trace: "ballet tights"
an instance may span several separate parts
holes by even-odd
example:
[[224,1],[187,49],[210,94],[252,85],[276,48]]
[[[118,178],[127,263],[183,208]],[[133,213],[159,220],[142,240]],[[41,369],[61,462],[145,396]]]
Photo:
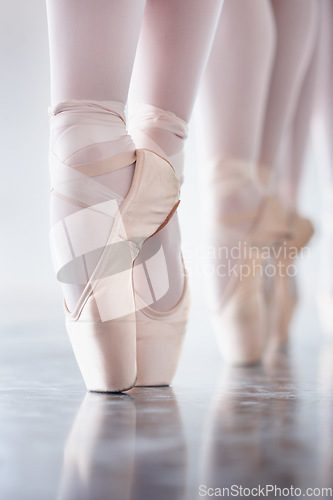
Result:
[[126,104],[132,69],[145,7],[145,0],[121,0],[99,0],[95,2],[88,0],[47,0],[47,6],[51,75],[51,101],[53,105],[60,101],[67,99],[89,99],[107,101],[119,101]]
[[332,94],[333,78],[333,6],[331,0],[321,0],[320,27],[318,47],[318,69],[316,77],[316,88],[314,117],[312,129],[316,156],[321,176],[321,184],[323,197],[322,204],[322,218],[321,225],[322,233],[320,273],[320,311],[323,307],[322,323],[325,330],[332,336],[332,328],[331,317],[333,290],[333,261],[332,257],[333,241],[332,209],[333,205],[333,98]]
[[325,186],[333,186],[333,97],[332,93],[333,77],[333,6],[331,0],[322,0],[320,4],[320,28],[318,46],[318,68],[316,78],[315,101],[313,128],[316,150],[321,153],[319,160],[324,172],[324,182]]
[[312,55],[317,32],[318,12],[316,0],[295,0],[291,2],[287,0],[271,0],[271,4],[276,26],[277,41],[266,112],[261,146],[260,163],[271,169],[271,176],[274,177],[274,170],[277,166],[278,158],[283,139],[294,118],[300,92]]
[[189,121],[201,78],[214,37],[223,2],[222,0],[172,0],[147,0],[134,68],[131,90],[131,101],[150,104],[173,113],[184,121]]
[[[200,171],[204,188],[204,205],[206,209],[205,221],[243,214],[258,210],[262,197],[262,192],[254,183],[255,163],[259,156],[265,110],[275,46],[273,18],[269,3],[265,0],[225,0],[216,35],[199,94],[198,138],[202,138],[201,145],[205,158]],[[218,228],[210,228],[204,223],[208,230],[207,239],[209,247],[210,264],[215,276],[207,289],[209,303],[213,308],[230,295],[227,292],[234,265],[239,263],[236,251],[233,255],[229,250],[238,246],[240,241],[245,238],[250,227],[250,223],[234,226],[234,231]],[[223,194],[214,182],[209,182],[210,174],[226,178],[221,186]],[[228,166],[211,164],[218,159],[225,159],[233,161]],[[227,180],[229,185],[235,184],[235,189],[226,196]],[[222,168],[224,172],[217,173],[213,170]]]
[[310,130],[310,126],[314,111],[316,83],[319,67],[318,63],[319,59],[319,42],[320,40],[319,23],[317,23],[316,35],[312,49],[311,59],[301,86],[294,115],[292,122],[285,132],[281,150],[277,162],[277,172],[279,195],[281,199],[290,210],[294,212],[298,212],[298,198],[301,176],[305,161]]
[[200,118],[198,125],[198,139],[203,138],[202,145],[206,159],[220,157],[239,158],[251,163],[256,161],[260,152],[263,124],[275,47],[274,21],[269,3],[265,0],[225,0],[212,49],[199,93],[199,104]]

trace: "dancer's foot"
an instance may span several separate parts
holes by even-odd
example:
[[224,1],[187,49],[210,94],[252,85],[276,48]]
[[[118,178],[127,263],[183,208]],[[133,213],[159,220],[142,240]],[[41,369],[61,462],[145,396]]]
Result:
[[[179,361],[188,320],[190,305],[190,296],[187,276],[181,252],[181,239],[177,213],[175,213],[166,226],[144,243],[134,269],[134,284],[136,296],[137,344],[137,386],[152,386],[169,385],[174,377]],[[183,146],[187,133],[187,124],[172,113],[150,105],[139,105],[133,117],[131,131],[137,145],[151,150],[170,161],[181,183],[183,178],[184,160]]]
[[279,241],[291,235],[286,212],[275,198],[265,195],[255,179],[254,165],[248,162],[234,159],[221,159],[214,162],[209,169],[208,176],[209,180],[206,189],[206,206],[205,221],[209,234],[212,275],[208,284],[209,294],[209,305],[214,328],[223,357],[231,364],[251,364],[260,361],[267,340],[266,321],[266,307],[264,295],[262,258],[263,252]]
[[271,292],[267,297],[267,302],[269,322],[269,340],[267,348],[269,350],[277,349],[286,345],[289,337],[289,330],[291,321],[298,301],[296,260],[300,255],[314,234],[314,229],[310,220],[302,216],[296,212],[291,212],[289,218],[292,231],[292,237],[281,246],[275,249],[276,256],[274,264],[275,270],[274,276],[272,279],[272,288]]
[[[54,210],[51,240],[58,279],[71,287],[79,285],[78,301],[73,301],[74,307],[69,310],[65,294],[66,325],[80,368],[88,389],[94,391],[122,391],[133,387],[136,379],[136,329],[135,306],[132,278],[134,262],[145,240],[162,228],[172,216],[177,207],[179,198],[179,182],[171,165],[160,157],[149,151],[137,150],[119,152],[115,155],[109,154],[105,158],[69,165],[61,155],[61,145],[68,133],[71,139],[68,143],[79,145],[76,151],[83,150],[82,141],[86,138],[82,131],[75,135],[76,128],[71,121],[63,123],[57,128],[59,113],[52,117],[54,128],[60,134],[51,143],[50,160],[52,191],[52,198],[66,201],[66,207],[74,207],[67,211]],[[120,170],[135,164],[135,169],[131,168],[129,188],[123,187],[124,198],[108,187],[113,175],[118,173],[118,178],[128,178],[128,172],[121,177]],[[96,136],[101,139],[99,116],[93,116],[97,121]],[[104,119],[106,114],[118,115],[112,108],[102,111]],[[90,103],[94,113],[100,114],[100,109],[96,110],[96,103]],[[124,147],[128,144],[128,137],[125,133]],[[95,179],[103,175],[104,183]],[[111,127],[106,117],[106,128]],[[88,117],[84,111],[84,121]]]

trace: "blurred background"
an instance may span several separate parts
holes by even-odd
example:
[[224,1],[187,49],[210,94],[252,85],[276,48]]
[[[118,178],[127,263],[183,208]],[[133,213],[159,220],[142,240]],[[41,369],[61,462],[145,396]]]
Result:
[[[300,212],[312,219],[316,232],[310,244],[311,253],[299,263],[299,287],[301,299],[292,326],[291,356],[282,356],[269,366],[226,371],[216,344],[206,309],[203,282],[203,261],[195,257],[202,246],[199,228],[201,196],[198,170],[201,165],[197,127],[197,108],[193,113],[186,149],[185,181],[179,211],[182,231],[183,249],[192,291],[192,310],[183,356],[172,388],[134,389],[133,394],[121,396],[86,394],[65,330],[60,284],[55,280],[49,245],[49,183],[48,160],[50,85],[46,9],[44,0],[17,1],[2,3],[0,22],[1,105],[0,132],[2,163],[0,189],[1,264],[0,285],[0,338],[1,406],[5,410],[0,412],[0,497],[5,500],[32,499],[64,498],[94,498],[195,499],[200,481],[219,486],[233,482],[248,485],[256,481],[284,485],[317,486],[332,485],[332,382],[333,351],[320,338],[322,334],[318,319],[316,302],[319,289],[323,230],[323,160],[313,141],[309,139],[300,195]],[[131,478],[134,497],[127,492],[132,467],[135,473]]]

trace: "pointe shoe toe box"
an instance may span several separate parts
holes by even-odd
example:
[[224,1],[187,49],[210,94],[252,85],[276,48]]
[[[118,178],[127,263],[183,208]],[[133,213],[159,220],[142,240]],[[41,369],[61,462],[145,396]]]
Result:
[[265,313],[263,299],[262,295],[258,293],[239,301],[235,295],[232,300],[222,311],[214,311],[211,315],[214,330],[221,353],[226,363],[233,366],[242,365],[251,365],[256,364],[261,360],[265,345]]
[[176,306],[171,310],[167,312],[162,312],[156,311],[146,305],[138,296],[136,297],[137,305],[136,320],[137,318],[137,342],[136,346],[137,358],[137,377],[136,386],[157,386],[170,385],[173,379],[177,369],[184,341],[188,321],[190,306],[190,293],[186,276],[184,290],[182,297]]

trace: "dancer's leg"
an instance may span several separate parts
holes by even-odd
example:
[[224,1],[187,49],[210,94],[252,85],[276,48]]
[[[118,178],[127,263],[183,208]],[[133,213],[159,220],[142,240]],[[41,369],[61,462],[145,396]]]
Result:
[[204,4],[199,0],[171,0],[167,2],[160,0],[148,0],[139,42],[137,56],[135,64],[136,78],[133,88],[133,97],[135,101],[151,104],[174,113],[185,121],[189,120],[204,66],[207,60],[222,6],[223,0],[207,0]]
[[[208,161],[220,158],[241,161],[244,168],[251,172],[258,157],[262,134],[264,116],[275,47],[275,35],[273,18],[270,4],[265,0],[225,0],[216,35],[199,94],[200,118],[199,137],[202,138],[203,155]],[[244,182],[234,195],[226,197],[213,185],[207,186],[204,198],[210,208],[208,217],[222,218],[237,211],[245,213],[257,209],[261,201],[261,196],[257,187],[249,182]],[[217,249],[224,248],[228,250],[239,243],[239,234],[232,236],[228,230],[209,230],[208,238],[210,246]],[[210,305],[221,301],[233,273],[219,273],[208,288],[212,293],[209,301]],[[216,252],[212,264],[215,269],[227,269],[237,263],[232,257],[230,252]],[[208,177],[207,165],[202,164],[203,181]],[[245,234],[247,226],[242,226],[241,231]]]
[[94,2],[87,0],[47,0],[47,5],[51,66],[51,83],[52,105],[65,99],[79,99],[112,100],[126,102],[130,79],[146,0],[131,1],[101,0]]
[[218,156],[223,156],[242,159],[256,162],[259,151],[271,69],[272,65],[275,45],[275,35],[272,15],[270,5],[264,0],[226,0],[224,4],[216,35],[200,91],[200,109],[203,117],[201,121],[203,125],[200,135],[204,140],[205,157],[209,159]]
[[[207,278],[207,296],[213,325],[223,357],[230,363],[253,363],[258,361],[262,355],[266,331],[264,301],[260,277],[260,265],[258,247],[261,243],[269,245],[274,241],[276,228],[285,232],[285,221],[281,217],[277,225],[275,216],[282,211],[275,200],[270,199],[263,203],[264,194],[257,181],[255,166],[259,156],[268,91],[275,50],[275,26],[270,3],[264,0],[226,0],[200,93],[200,106],[202,113],[200,136],[204,138],[203,144],[206,158],[202,165],[202,181],[205,209],[204,228],[207,232],[209,266],[210,274]],[[264,220],[271,217],[274,210],[269,235]]]
[[290,2],[271,0],[277,27],[277,48],[266,114],[261,156],[261,176],[265,182],[274,181],[270,184],[275,193],[282,192],[281,199],[293,212],[290,220],[294,238],[287,241],[280,258],[274,259],[275,271],[273,280],[266,280],[268,287],[267,299],[270,327],[270,347],[274,349],[288,341],[288,329],[297,300],[296,281],[290,270],[293,269],[295,248],[299,249],[311,239],[313,229],[310,221],[299,217],[296,212],[297,194],[301,169],[304,159],[307,134],[312,108],[315,65],[314,52],[318,26],[318,3],[311,0]]
[[293,119],[291,124],[285,135],[285,142],[282,153],[279,158],[278,165],[278,182],[281,198],[288,207],[293,211],[297,211],[299,189],[302,171],[304,165],[310,129],[311,120],[313,116],[316,84],[318,72],[319,40],[319,23],[318,23],[315,43],[312,49],[312,53],[311,60],[301,87],[297,105]]
[[[136,115],[135,124],[132,132],[137,146],[152,149],[166,158],[172,163],[179,178],[183,177],[183,149],[187,126],[192,110],[199,83],[208,55],[222,5],[222,0],[167,0],[148,0],[146,7],[142,29],[140,36],[133,80],[132,95],[133,101],[155,107],[141,107]],[[161,244],[164,252],[169,280],[169,291],[159,300],[152,306],[158,310],[168,310],[174,306],[181,297],[184,285],[183,268],[180,250],[180,235],[177,215],[176,213],[166,227],[155,236],[145,243],[139,257],[144,262],[151,254],[151,248]],[[146,279],[135,272],[134,277],[135,287],[141,296],[145,299]],[[161,277],[159,267],[150,271],[150,279],[153,283]],[[157,125],[151,119],[158,115],[161,119]]]
[[315,109],[314,112],[313,129],[316,147],[317,150],[320,155],[320,163],[323,167],[325,178],[325,185],[332,185],[333,181],[333,94],[332,90],[333,82],[333,6],[331,0],[321,0],[320,19],[319,47],[318,54],[318,68],[316,84]]
[[[317,29],[316,43],[313,48],[311,61],[307,70],[300,92],[295,115],[291,124],[285,133],[277,164],[277,184],[280,198],[284,205],[290,210],[294,238],[288,242],[290,254],[294,256],[295,246],[299,249],[307,244],[313,233],[312,223],[307,219],[300,217],[298,207],[298,199],[301,177],[305,161],[311,120],[313,115],[315,87],[318,65],[318,31]],[[287,249],[287,255],[275,260],[276,272],[274,279],[266,282],[270,284],[268,297],[268,302],[271,314],[270,320],[271,324],[271,337],[272,347],[280,346],[288,340],[289,326],[298,300],[297,285],[297,278],[292,271],[296,263],[294,257],[289,258]]]
[[315,0],[295,0],[291,2],[287,0],[270,0],[274,13],[277,31],[277,47],[269,94],[260,159],[261,163],[272,169],[276,167],[279,150],[284,135],[294,116],[301,87],[310,61],[315,40],[317,23],[318,5]]
[[320,284],[318,303],[322,328],[329,337],[333,336],[332,306],[333,290],[333,261],[332,257],[333,241],[332,219],[333,195],[333,72],[333,6],[331,0],[322,0],[321,5],[320,35],[319,42],[318,70],[316,86],[315,111],[312,129],[316,156],[322,174],[323,198],[322,228],[323,232],[321,255]]
[[[99,0],[95,2],[88,0],[47,0],[47,5],[50,45],[52,109],[50,146],[53,153],[63,162],[70,166],[86,163],[105,158],[110,158],[120,153],[135,150],[135,145],[126,131],[124,107],[126,102],[134,58],[146,0],[121,0]],[[118,171],[94,177],[97,182],[113,191],[118,204],[126,196],[132,180],[134,164]],[[52,225],[78,211],[80,207],[53,195],[51,203],[51,219]],[[63,284],[66,301],[70,311],[75,306],[84,286],[81,279],[80,284]],[[86,231],[83,226],[75,231]]]

